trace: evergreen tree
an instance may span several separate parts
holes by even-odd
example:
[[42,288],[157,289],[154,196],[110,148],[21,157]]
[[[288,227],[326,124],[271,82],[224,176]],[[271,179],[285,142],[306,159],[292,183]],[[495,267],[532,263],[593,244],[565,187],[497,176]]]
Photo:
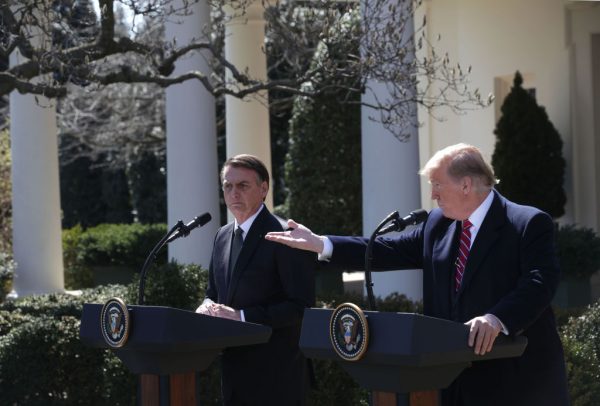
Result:
[[[359,100],[360,94],[346,94],[339,91],[325,91],[314,99],[303,97],[296,98],[290,123],[289,148],[285,163],[285,180],[288,193],[285,206],[290,218],[301,219],[317,233],[361,234],[362,228],[361,142],[360,127],[360,104],[340,103],[340,99],[348,97],[352,100]],[[314,64],[322,63],[327,53],[334,52],[341,70],[350,58],[358,52],[358,43],[346,41],[347,31],[359,29],[358,13],[352,13],[339,30],[339,37],[333,42],[326,44],[320,44],[313,61]],[[340,275],[317,275],[317,289],[321,291],[341,291],[343,287]],[[358,78],[352,77],[341,79],[351,82]],[[327,78],[321,80],[341,80]]]
[[7,253],[12,251],[12,193],[11,170],[11,161],[10,138],[7,129],[0,131],[0,253],[6,252]]
[[[95,226],[102,223],[130,223],[133,219],[128,183],[124,168],[115,167],[110,168],[110,159],[103,153],[94,160],[84,156],[61,164],[60,169],[60,191],[62,214],[62,228],[69,228],[79,224],[85,227]],[[78,140],[68,136],[62,136],[59,143],[78,143]]]
[[165,169],[166,164],[164,155],[159,156],[151,152],[142,152],[137,158],[131,162],[127,169],[127,174],[132,205],[136,221],[144,224],[161,223],[166,223],[167,218],[166,174]]
[[497,189],[508,198],[518,203],[534,206],[557,218],[563,215],[566,198],[563,186],[565,169],[565,161],[562,155],[562,139],[550,120],[544,108],[538,105],[535,99],[522,85],[523,80],[521,75],[517,70],[512,89],[502,105],[502,115],[495,128],[496,140],[495,148],[492,158],[492,165],[496,175],[500,180]]

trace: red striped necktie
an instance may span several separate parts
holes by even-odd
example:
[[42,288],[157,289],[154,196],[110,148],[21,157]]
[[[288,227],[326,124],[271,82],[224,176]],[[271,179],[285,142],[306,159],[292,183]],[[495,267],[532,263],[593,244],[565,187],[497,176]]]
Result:
[[474,225],[468,220],[462,221],[462,230],[460,238],[459,250],[456,262],[455,281],[455,291],[458,292],[462,281],[467,260],[470,251],[471,241],[471,233],[470,228]]

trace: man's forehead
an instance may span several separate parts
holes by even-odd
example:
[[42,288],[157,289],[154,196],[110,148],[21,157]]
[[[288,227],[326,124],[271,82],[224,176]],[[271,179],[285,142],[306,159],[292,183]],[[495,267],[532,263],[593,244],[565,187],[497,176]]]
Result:
[[223,183],[239,183],[257,180],[258,179],[258,175],[254,170],[246,168],[241,167],[237,167],[227,166],[224,171],[223,176]]
[[441,178],[445,175],[445,171],[443,169],[442,171],[442,166],[437,166],[439,167],[434,168],[430,171],[429,178],[430,182],[437,180]]

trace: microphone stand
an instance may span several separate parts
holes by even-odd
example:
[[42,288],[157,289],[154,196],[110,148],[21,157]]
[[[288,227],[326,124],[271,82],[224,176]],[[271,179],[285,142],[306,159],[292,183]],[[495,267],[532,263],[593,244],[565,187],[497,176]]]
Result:
[[[414,225],[424,221],[427,217],[427,212],[424,210],[417,210],[410,213],[410,215],[402,219],[399,216],[398,211],[395,211],[389,214],[377,227],[372,234],[368,242],[365,254],[365,283],[367,291],[369,306],[370,310],[376,310],[376,306],[372,287],[373,285],[371,275],[372,251],[374,242],[377,237],[393,231],[402,231],[409,225]],[[392,225],[384,228],[384,226],[391,222]]]
[[155,261],[158,252],[166,243],[169,238],[176,232],[182,230],[185,226],[182,220],[179,220],[176,225],[169,230],[166,235],[162,237],[160,241],[154,247],[146,259],[140,272],[140,277],[138,297],[138,305],[144,305],[144,298],[145,282],[148,268],[154,259]]
[[373,245],[375,239],[379,234],[380,230],[387,224],[391,221],[398,221],[399,217],[398,211],[394,211],[387,216],[376,228],[371,235],[368,242],[365,254],[365,284],[367,292],[369,309],[373,311],[377,310],[376,307],[373,291],[373,284],[371,274],[372,253]]

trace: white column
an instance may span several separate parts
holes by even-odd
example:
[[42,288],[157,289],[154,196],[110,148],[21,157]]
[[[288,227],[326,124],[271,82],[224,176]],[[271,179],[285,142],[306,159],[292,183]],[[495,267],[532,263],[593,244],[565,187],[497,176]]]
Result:
[[[188,81],[182,84],[169,87],[166,92],[167,165],[168,224],[170,228],[180,219],[186,223],[195,217],[205,212],[209,212],[213,220],[201,229],[194,230],[188,237],[179,239],[169,244],[169,258],[174,259],[181,263],[196,263],[208,269],[215,232],[220,223],[218,196],[219,191],[216,134],[216,117],[214,97],[197,81]],[[202,39],[208,27],[210,19],[210,8],[206,2],[202,1],[189,6],[192,13],[179,21],[166,24],[166,39],[176,39],[176,44],[181,46],[195,39]],[[210,71],[204,56],[199,52],[178,60],[173,76],[196,69],[209,77]]]
[[[226,142],[227,158],[243,153],[255,155],[261,159],[271,174],[271,156],[268,95],[266,91],[253,96],[240,99],[230,96],[226,96]],[[227,59],[241,72],[247,71],[251,78],[263,80],[267,78],[266,56],[264,51],[265,33],[264,9],[260,1],[254,1],[248,6],[244,15],[235,17],[226,24],[225,54]],[[265,203],[272,210],[272,192],[270,190]],[[231,79],[230,71],[226,71],[227,79]]]
[[[410,140],[402,143],[380,124],[369,119],[370,116],[377,117],[379,113],[363,106],[361,114],[362,130],[362,152],[363,216],[363,231],[365,236],[369,237],[378,224],[390,213],[397,210],[402,218],[414,209],[419,209],[421,204],[419,170],[419,154],[416,109],[415,105],[414,123],[405,124],[404,133],[410,133]],[[422,270],[404,270],[402,271],[376,272],[372,274],[374,295],[384,297],[394,292],[402,293],[413,300],[422,300]],[[376,99],[383,100],[391,98],[385,84],[370,80],[367,85],[368,89],[361,99],[368,104],[376,104]]]
[[[14,90],[10,96],[10,125],[12,168],[13,249],[17,268],[13,284],[14,291],[10,296],[19,297],[43,293],[60,292],[64,290],[59,183],[57,128],[54,103],[38,95],[38,103],[32,95],[22,95]],[[14,53],[10,58],[12,66],[21,62],[18,54]]]

